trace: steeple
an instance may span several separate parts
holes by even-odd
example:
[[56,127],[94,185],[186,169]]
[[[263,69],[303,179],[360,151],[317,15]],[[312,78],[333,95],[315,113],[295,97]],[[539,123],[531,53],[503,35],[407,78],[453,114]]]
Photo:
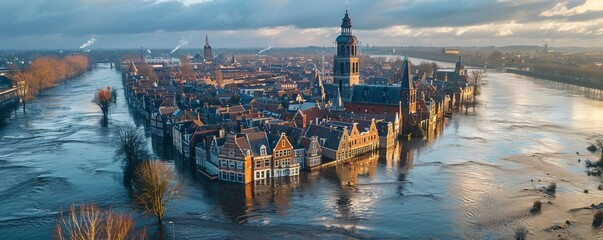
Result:
[[318,87],[323,87],[323,83],[321,77],[320,73],[319,75],[319,70],[315,68],[313,69],[313,73],[315,81],[315,85]]
[[465,71],[464,72],[464,67],[462,61],[462,57],[459,53],[459,58],[457,62],[456,61],[455,69],[455,73],[459,75],[460,76],[464,75]]
[[401,83],[401,88],[404,89],[414,89],[414,88],[410,72],[410,63],[407,57],[405,57],[402,68],[403,73]]
[[341,31],[341,35],[351,35],[352,33],[352,23],[348,13],[347,7],[346,6],[346,10],[343,20],[342,18]]
[[138,70],[133,61],[131,61],[129,68],[129,74],[130,76],[137,75],[138,75]]
[[323,102],[325,101],[325,93],[321,75],[320,76],[319,71],[316,67],[313,70],[313,76],[312,95],[315,100]]
[[455,67],[457,71],[459,69],[463,66],[462,61],[462,55],[459,54],[459,57],[457,61]]
[[206,32],[205,43],[203,57],[204,57],[204,61],[207,63],[211,63],[213,59],[213,53],[210,45],[209,44],[208,36]]
[[416,90],[413,84],[410,72],[410,63],[407,57],[405,57],[404,62],[402,68],[401,90],[400,94],[401,98],[401,103],[400,101],[402,111],[401,115],[403,121],[402,128],[404,133],[408,133],[412,131],[412,127],[410,126],[416,125],[415,117],[416,111]]

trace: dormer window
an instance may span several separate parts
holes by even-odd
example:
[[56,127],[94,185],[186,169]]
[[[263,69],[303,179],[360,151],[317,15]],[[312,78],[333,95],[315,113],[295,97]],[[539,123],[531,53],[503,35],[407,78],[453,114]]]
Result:
[[267,155],[266,150],[266,146],[262,145],[260,148],[260,155]]

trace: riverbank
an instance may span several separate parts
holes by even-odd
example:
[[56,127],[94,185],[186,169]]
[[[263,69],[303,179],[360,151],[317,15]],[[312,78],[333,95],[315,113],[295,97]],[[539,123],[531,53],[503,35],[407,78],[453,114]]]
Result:
[[558,75],[531,71],[516,69],[507,68],[506,71],[512,73],[518,74],[531,77],[544,79],[573,85],[590,88],[601,90],[603,90],[603,80],[597,82],[579,78],[562,76]]

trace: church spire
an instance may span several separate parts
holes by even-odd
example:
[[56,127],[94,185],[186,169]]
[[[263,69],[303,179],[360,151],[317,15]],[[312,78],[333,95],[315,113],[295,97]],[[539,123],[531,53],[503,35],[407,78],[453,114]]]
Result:
[[403,63],[402,72],[403,70],[401,84],[401,88],[404,89],[414,89],[413,83],[411,78],[410,69],[410,63],[407,57],[406,56]]
[[342,18],[341,30],[341,34],[344,35],[351,35],[352,33],[352,23],[348,13],[347,5],[346,7],[346,11],[343,20]]
[[208,35],[206,32],[205,41],[205,46],[209,46]]

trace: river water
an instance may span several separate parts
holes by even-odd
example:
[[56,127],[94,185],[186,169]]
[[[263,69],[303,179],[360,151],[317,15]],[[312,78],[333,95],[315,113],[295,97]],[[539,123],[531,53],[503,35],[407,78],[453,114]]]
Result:
[[[82,76],[47,91],[28,106],[25,114],[19,111],[0,126],[0,236],[4,239],[48,239],[60,208],[67,208],[70,203],[93,202],[100,206],[120,211],[133,211],[138,228],[146,227],[150,235],[169,240],[174,233],[177,239],[226,238],[360,239],[364,238],[451,239],[467,238],[480,239],[512,238],[516,226],[525,226],[535,238],[555,238],[559,233],[575,240],[603,237],[601,232],[590,227],[593,210],[578,209],[602,201],[603,191],[596,190],[601,178],[586,176],[584,165],[576,159],[594,159],[584,150],[603,130],[603,104],[601,92],[500,72],[488,72],[476,106],[455,113],[444,125],[439,133],[426,139],[400,145],[392,150],[349,165],[334,167],[311,173],[305,173],[294,179],[280,180],[270,187],[246,187],[210,181],[190,170],[190,164],[172,156],[168,148],[149,139],[149,148],[176,166],[185,184],[185,196],[171,203],[165,219],[175,222],[158,228],[153,217],[141,215],[123,186],[120,164],[113,161],[114,148],[111,143],[116,125],[135,122],[124,100],[120,73],[109,68],[108,64],[99,64]],[[118,88],[119,95],[108,126],[102,126],[100,110],[91,102],[94,91],[108,85]],[[573,223],[568,229],[550,232],[543,230],[556,223],[569,220]],[[537,190],[551,182],[557,182],[557,195],[549,196]],[[532,215],[528,211],[535,199],[546,203],[541,214]],[[588,194],[581,193],[585,189],[591,190]]]

